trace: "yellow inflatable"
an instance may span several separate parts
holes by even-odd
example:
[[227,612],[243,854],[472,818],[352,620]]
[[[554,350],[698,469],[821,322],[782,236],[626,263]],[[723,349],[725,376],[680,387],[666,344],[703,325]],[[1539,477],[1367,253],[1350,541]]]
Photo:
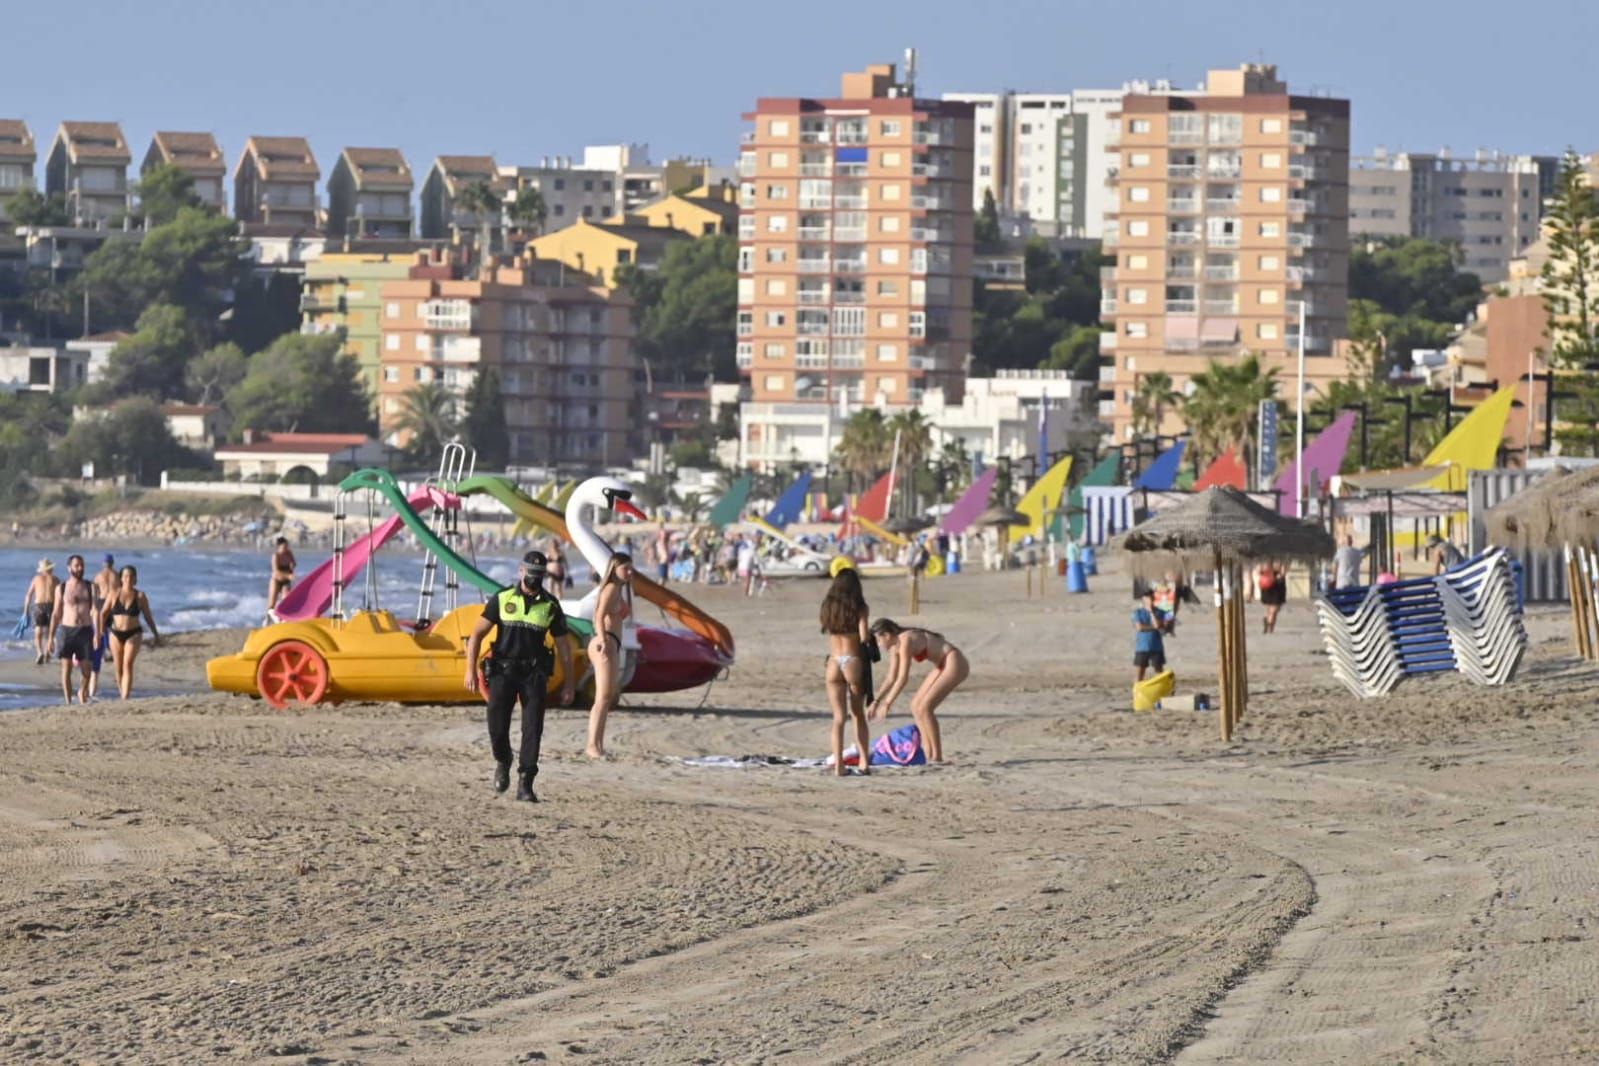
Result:
[[1133,711],[1138,712],[1152,712],[1160,700],[1173,693],[1176,683],[1174,671],[1166,670],[1145,681],[1135,683],[1133,687]]

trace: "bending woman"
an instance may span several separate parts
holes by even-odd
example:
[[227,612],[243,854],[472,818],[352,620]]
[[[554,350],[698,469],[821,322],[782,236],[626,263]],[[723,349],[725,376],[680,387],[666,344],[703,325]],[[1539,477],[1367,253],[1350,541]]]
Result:
[[125,700],[131,696],[134,677],[134,664],[141,648],[143,629],[140,623],[141,616],[149,626],[153,646],[159,645],[159,637],[146,594],[137,588],[137,569],[129,564],[121,569],[118,589],[103,605],[100,619],[101,629],[109,632],[109,643],[121,698]]
[[594,610],[594,634],[588,646],[588,657],[594,672],[595,694],[590,714],[586,755],[591,758],[604,757],[604,735],[606,718],[617,702],[623,660],[622,639],[624,620],[632,614],[632,579],[634,572],[631,555],[614,551],[607,563]]
[[969,675],[969,664],[963,653],[940,633],[920,628],[904,628],[884,617],[872,624],[871,633],[883,653],[894,652],[894,663],[889,683],[872,707],[873,717],[886,718],[895,700],[907,685],[912,661],[933,661],[935,667],[912,698],[911,713],[927,745],[930,761],[944,763],[941,736],[935,710]]
[[860,773],[869,775],[870,737],[864,707],[865,645],[869,637],[869,612],[858,573],[852,569],[844,569],[836,575],[821,606],[819,619],[822,632],[828,635],[829,643],[825,677],[832,714],[831,735],[835,775],[843,776],[847,773],[843,760],[843,741],[847,714],[855,722]]

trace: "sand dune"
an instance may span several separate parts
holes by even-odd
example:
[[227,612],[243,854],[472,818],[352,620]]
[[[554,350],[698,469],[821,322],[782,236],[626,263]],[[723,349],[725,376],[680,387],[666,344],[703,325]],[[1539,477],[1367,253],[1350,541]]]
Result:
[[[742,659],[728,682],[624,708],[613,721],[610,762],[581,761],[582,715],[552,715],[537,808],[491,794],[486,741],[477,709],[362,705],[278,715],[252,701],[203,695],[0,714],[0,1058],[10,1061],[534,1062],[1196,1061],[1323,1062],[1591,1060],[1599,1056],[1599,976],[1592,962],[1599,740],[1593,669],[1572,663],[1557,610],[1534,612],[1535,650],[1520,682],[1494,691],[1449,678],[1406,683],[1388,700],[1358,702],[1331,679],[1306,604],[1290,604],[1276,636],[1251,635],[1254,711],[1232,746],[1218,743],[1213,715],[1126,713],[1131,638],[1125,581],[1101,577],[1090,596],[1025,598],[1022,575],[968,575],[929,584],[922,617],[968,651],[974,674],[944,711],[950,765],[839,781],[815,771],[687,768],[682,755],[821,754],[827,742],[814,583],[791,583],[753,601],[717,588],[701,598],[736,630]],[[147,657],[152,683],[195,683],[204,656],[236,646],[239,634],[185,636]],[[1214,689],[1213,622],[1197,610],[1168,647],[1184,689]],[[875,614],[901,615],[903,583],[869,583]]]

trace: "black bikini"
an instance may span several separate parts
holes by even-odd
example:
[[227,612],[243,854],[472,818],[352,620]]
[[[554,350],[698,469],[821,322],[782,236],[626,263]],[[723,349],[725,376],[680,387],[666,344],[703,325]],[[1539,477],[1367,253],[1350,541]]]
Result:
[[133,618],[134,622],[132,629],[120,629],[113,627],[110,631],[110,635],[117,638],[124,643],[134,637],[142,635],[142,627],[139,623],[140,608],[137,600],[131,605],[124,605],[119,597],[113,601],[110,612],[113,618],[120,616]]

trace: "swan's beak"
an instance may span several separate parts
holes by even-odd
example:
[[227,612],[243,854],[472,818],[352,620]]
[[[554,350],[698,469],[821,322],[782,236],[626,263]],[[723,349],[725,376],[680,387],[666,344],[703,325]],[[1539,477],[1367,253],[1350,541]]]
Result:
[[641,521],[648,521],[647,515],[628,501],[615,497],[612,502],[612,509],[619,513],[628,515]]

